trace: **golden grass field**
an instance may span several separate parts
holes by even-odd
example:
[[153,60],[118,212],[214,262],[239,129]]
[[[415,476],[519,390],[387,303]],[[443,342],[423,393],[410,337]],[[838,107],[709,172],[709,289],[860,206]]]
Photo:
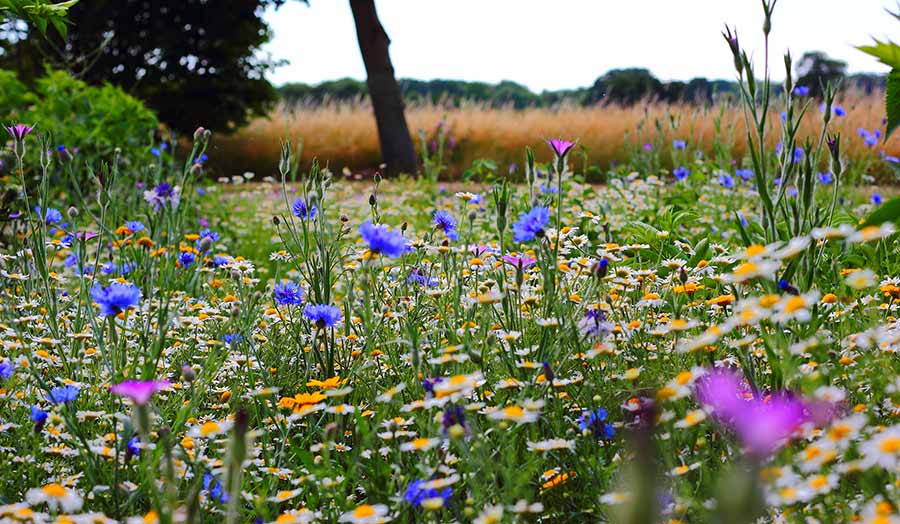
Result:
[[[686,140],[691,148],[700,147],[709,154],[717,138],[739,160],[745,151],[744,117],[737,105],[727,101],[707,108],[690,105],[671,105],[652,102],[629,107],[599,105],[591,107],[569,105],[521,110],[488,107],[477,103],[465,103],[458,107],[443,107],[439,105],[412,105],[407,108],[407,119],[418,149],[418,130],[423,129],[431,133],[443,117],[457,144],[449,159],[451,174],[457,174],[479,158],[494,158],[503,169],[510,162],[522,162],[524,146],[533,146],[541,159],[549,159],[549,152],[541,143],[544,138],[558,136],[577,140],[589,150],[589,161],[605,168],[612,160],[620,161],[628,157],[628,146],[658,140],[668,148],[674,138]],[[288,137],[294,140],[302,137],[304,162],[316,158],[338,171],[344,167],[359,170],[376,167],[380,161],[376,128],[371,108],[366,100],[316,105],[280,105],[269,117],[257,119],[235,135],[216,137],[212,156],[216,166],[230,174],[252,171],[261,176],[274,175],[277,165],[280,139]],[[876,156],[880,149],[891,155],[900,155],[900,133],[887,143],[868,150],[856,132],[858,128],[874,129],[881,126],[884,110],[881,96],[850,93],[836,102],[847,110],[846,116],[833,118],[831,129],[844,135],[843,148],[851,160]],[[817,135],[821,127],[821,114],[817,102],[812,102],[804,121],[801,135]],[[773,147],[780,135],[779,109],[777,105],[772,114],[770,136]],[[662,159],[668,160],[668,152],[664,150]]]

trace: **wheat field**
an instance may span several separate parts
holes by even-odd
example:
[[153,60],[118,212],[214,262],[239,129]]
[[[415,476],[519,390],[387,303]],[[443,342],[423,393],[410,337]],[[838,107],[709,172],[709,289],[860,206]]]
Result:
[[[607,105],[584,107],[574,105],[516,110],[509,108],[492,108],[482,103],[464,103],[457,107],[428,104],[407,106],[407,119],[418,150],[420,129],[432,135],[439,122],[444,119],[454,145],[447,156],[450,176],[456,176],[478,158],[494,158],[500,166],[522,161],[525,145],[535,148],[539,159],[549,159],[549,151],[541,145],[541,138],[559,136],[575,139],[588,150],[589,162],[605,168],[611,162],[627,159],[629,149],[650,142],[667,149],[673,139],[685,140],[690,148],[710,153],[717,140],[735,159],[743,157],[745,138],[743,114],[734,102],[727,101],[708,107],[681,104],[674,105],[652,102],[626,107]],[[317,158],[337,172],[346,166],[355,171],[375,168],[380,161],[377,133],[371,107],[367,100],[319,104],[279,105],[268,117],[258,119],[234,135],[216,137],[212,154],[215,167],[233,174],[249,171],[265,177],[276,171],[280,139],[303,140],[303,161]],[[846,110],[846,115],[832,119],[830,130],[841,133],[844,151],[851,160],[876,157],[882,152],[892,155],[900,154],[900,138],[894,137],[886,143],[868,149],[857,132],[858,128],[873,129],[881,127],[883,116],[882,96],[851,93],[835,102]],[[800,135],[817,137],[821,129],[822,114],[817,102],[811,100]],[[774,148],[780,137],[780,110],[777,106],[771,114],[769,137]]]

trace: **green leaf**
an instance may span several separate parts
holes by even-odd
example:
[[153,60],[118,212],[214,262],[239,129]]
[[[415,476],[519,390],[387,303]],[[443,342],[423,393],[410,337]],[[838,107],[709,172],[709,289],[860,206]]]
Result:
[[900,69],[893,69],[888,75],[886,83],[886,92],[885,107],[887,119],[884,138],[885,142],[900,123]]
[[876,226],[887,222],[900,220],[900,197],[896,197],[885,202],[872,212],[868,216],[862,225],[863,227],[870,226]]
[[894,69],[900,69],[900,46],[890,41],[884,42],[874,39],[874,45],[867,45],[857,46],[857,49],[874,57],[884,64],[889,66]]

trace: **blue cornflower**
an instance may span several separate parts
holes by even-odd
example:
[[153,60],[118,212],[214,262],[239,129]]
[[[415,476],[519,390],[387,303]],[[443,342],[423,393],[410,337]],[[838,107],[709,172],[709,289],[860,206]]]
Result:
[[404,501],[415,507],[419,507],[424,500],[434,498],[441,498],[445,503],[452,495],[452,488],[446,488],[440,491],[434,488],[428,489],[426,481],[417,479],[409,483],[404,495]]
[[370,221],[366,221],[359,228],[360,235],[367,244],[373,253],[385,255],[389,257],[396,257],[400,256],[407,250],[406,241],[401,233],[392,230],[383,224],[373,225]]
[[341,309],[333,305],[321,304],[307,304],[304,309],[303,313],[310,321],[316,324],[319,328],[332,327],[342,319]]
[[241,335],[236,333],[230,333],[232,334],[227,334],[223,336],[223,341],[226,345],[230,345],[241,342],[243,339]]
[[871,199],[872,203],[876,205],[881,205],[883,202],[883,198],[881,194],[879,193],[876,193],[872,194]]
[[127,442],[126,446],[128,451],[133,455],[139,455],[141,450],[140,446],[140,442],[139,437],[135,436]]
[[890,163],[894,163],[895,164],[900,163],[900,159],[896,156],[887,155],[883,155],[883,160]]
[[427,274],[423,274],[419,268],[414,268],[411,272],[408,278],[408,281],[417,283],[422,286],[429,287],[433,287],[437,285],[438,281],[436,278],[428,276]]
[[673,174],[677,180],[682,181],[686,179],[690,174],[690,170],[686,168],[686,167],[682,165],[677,168],[673,171]]
[[836,116],[841,117],[845,116],[847,114],[845,109],[842,106],[836,105],[833,107],[833,111]]
[[150,151],[153,156],[158,158],[161,156],[161,152],[159,148],[153,147],[152,147]]
[[220,267],[229,263],[230,261],[229,257],[221,255],[215,255],[213,258],[213,263],[216,267]]
[[30,416],[31,420],[37,423],[42,423],[48,419],[48,413],[42,410],[36,406],[30,406]]
[[183,267],[188,267],[193,264],[196,260],[196,256],[193,252],[189,251],[185,251],[180,253],[178,257],[179,264]]
[[204,153],[198,157],[194,159],[193,163],[199,165],[201,165],[208,160],[208,154]]
[[880,132],[881,131],[877,130],[873,133],[863,128],[857,128],[857,134],[864,139],[864,144],[868,147],[872,147],[877,144],[880,137]]
[[292,204],[291,208],[294,215],[301,219],[314,219],[318,210],[315,205],[307,206],[306,202],[299,196]]
[[832,172],[819,172],[818,175],[819,182],[823,185],[828,185],[832,183],[834,179]]
[[124,226],[133,233],[131,234],[137,233],[144,230],[145,226],[141,222],[137,221],[127,221]]
[[795,163],[799,163],[803,158],[804,153],[804,149],[801,147],[797,146],[794,150],[792,159],[794,164]]
[[681,150],[685,149],[687,143],[683,140],[679,140],[675,139],[677,140],[673,140],[673,148]]
[[582,431],[590,431],[597,439],[609,439],[614,436],[615,430],[611,424],[606,423],[607,413],[605,409],[600,408],[593,411],[584,411],[579,419],[578,426]]
[[284,281],[274,286],[274,298],[279,305],[298,305],[302,303],[303,295],[303,291],[302,287],[292,281]]
[[203,481],[203,487],[208,493],[211,500],[221,503],[226,503],[228,500],[228,494],[219,480],[210,473],[208,472],[204,474]]
[[7,362],[0,362],[0,376],[3,380],[7,380],[13,375],[15,368],[13,365]]
[[441,431],[444,436],[446,436],[448,430],[454,426],[460,426],[467,434],[468,428],[465,418],[465,411],[463,407],[458,405],[453,405],[445,409],[442,419],[442,427]]
[[141,290],[132,284],[123,284],[114,282],[105,288],[96,283],[91,292],[91,296],[95,303],[99,304],[102,315],[116,315],[137,304],[141,297]]
[[458,240],[458,234],[456,230],[457,224],[456,220],[448,212],[442,211],[436,211],[433,215],[433,224],[437,227],[441,228],[446,236],[451,240]]
[[106,262],[101,267],[101,272],[108,275],[116,272],[118,269],[117,265],[113,262]]
[[55,404],[68,403],[75,401],[80,391],[78,387],[71,385],[53,387],[45,397],[47,400]]
[[745,181],[750,181],[754,177],[754,173],[752,169],[737,169],[734,174]]
[[547,207],[537,206],[525,213],[522,213],[512,227],[515,242],[527,242],[532,240],[539,234],[543,235],[543,229],[549,221],[550,216],[550,212]]
[[47,224],[55,224],[61,222],[63,217],[60,211],[54,208],[49,208],[46,210],[46,214],[42,215],[42,210],[40,206],[35,206],[35,211],[39,218],[40,218]]
[[797,96],[803,97],[804,96],[808,96],[810,92],[810,90],[809,86],[805,86],[801,85],[800,86],[796,86],[793,91],[793,94]]
[[734,187],[734,180],[732,176],[726,173],[720,173],[718,179],[720,184],[725,188],[730,189]]

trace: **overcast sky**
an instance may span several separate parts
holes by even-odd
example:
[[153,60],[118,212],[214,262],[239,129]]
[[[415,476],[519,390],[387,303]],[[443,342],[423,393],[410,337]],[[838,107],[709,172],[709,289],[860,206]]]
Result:
[[[699,76],[721,79],[734,79],[731,56],[720,34],[723,24],[737,25],[742,43],[762,60],[761,6],[757,0],[375,0],[379,16],[392,42],[390,50],[397,76],[428,80],[436,78],[487,81],[514,80],[534,90],[571,88],[589,85],[601,74],[613,68],[646,67],[663,80],[685,80]],[[870,42],[870,36],[889,37],[900,42],[900,23],[886,13],[885,8],[897,9],[896,0],[779,0],[775,10],[771,47],[778,69],[772,77],[783,78],[781,55],[788,48],[797,59],[806,50],[821,50],[848,63],[849,72],[883,71],[887,68],[852,47]],[[275,58],[291,62],[269,74],[275,85],[293,81],[311,83],[344,77],[365,78],[350,7],[347,0],[310,0],[310,7],[296,1],[265,14],[275,37],[264,49]]]

